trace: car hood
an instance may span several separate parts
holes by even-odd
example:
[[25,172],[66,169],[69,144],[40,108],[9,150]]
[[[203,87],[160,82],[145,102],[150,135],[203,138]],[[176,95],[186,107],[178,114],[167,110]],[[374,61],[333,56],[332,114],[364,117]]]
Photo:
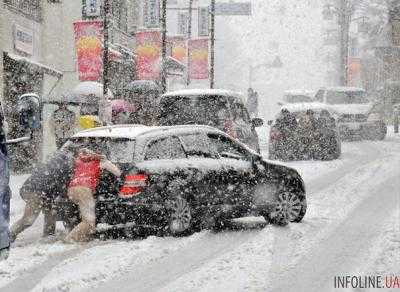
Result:
[[334,105],[330,105],[330,109],[334,112],[340,115],[343,114],[368,114],[374,105],[371,103],[367,103],[369,104],[352,104]]

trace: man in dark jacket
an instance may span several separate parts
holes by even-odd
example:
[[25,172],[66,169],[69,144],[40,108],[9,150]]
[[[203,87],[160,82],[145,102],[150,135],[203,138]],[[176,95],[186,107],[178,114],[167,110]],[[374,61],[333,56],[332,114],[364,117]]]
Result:
[[74,151],[71,145],[66,145],[64,148],[54,154],[46,163],[38,165],[32,172],[31,176],[24,183],[20,191],[20,195],[26,203],[24,213],[21,219],[16,222],[11,228],[11,239],[13,242],[20,233],[33,224],[42,211],[45,217],[44,224],[43,235],[46,236],[54,234],[56,221],[53,212],[52,207],[55,199],[66,195],[67,187],[72,175]]
[[297,130],[298,124],[295,115],[290,112],[290,111],[286,109],[282,109],[280,114],[276,121],[275,127],[282,133],[282,147],[281,151],[284,153],[284,158],[289,159],[295,159],[297,154],[297,139],[296,141],[297,134]]

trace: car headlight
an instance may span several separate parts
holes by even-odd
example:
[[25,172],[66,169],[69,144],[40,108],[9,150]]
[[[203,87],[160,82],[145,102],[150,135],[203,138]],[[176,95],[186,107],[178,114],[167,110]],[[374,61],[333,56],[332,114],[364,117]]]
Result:
[[370,122],[379,122],[381,120],[381,116],[377,113],[371,113],[368,117],[367,121]]

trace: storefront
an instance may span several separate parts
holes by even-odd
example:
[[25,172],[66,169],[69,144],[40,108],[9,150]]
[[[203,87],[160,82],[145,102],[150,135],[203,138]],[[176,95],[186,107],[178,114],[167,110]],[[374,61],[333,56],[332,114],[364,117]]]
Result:
[[[13,138],[21,136],[16,106],[18,99],[21,95],[29,93],[37,93],[42,99],[51,92],[44,92],[44,87],[45,79],[51,79],[54,87],[62,77],[62,73],[47,66],[24,57],[10,53],[4,51],[3,58],[3,66],[4,74],[3,83],[4,111],[6,120],[8,124],[9,137]],[[41,127],[34,135],[34,139],[30,143],[18,145],[11,149],[11,154],[15,162],[14,167],[17,169],[24,169],[28,166],[40,160],[42,155],[41,151],[42,145],[43,130]]]

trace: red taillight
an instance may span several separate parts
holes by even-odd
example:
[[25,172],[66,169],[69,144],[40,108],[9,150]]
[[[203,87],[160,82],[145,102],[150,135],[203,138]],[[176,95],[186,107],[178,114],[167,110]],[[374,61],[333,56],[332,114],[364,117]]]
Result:
[[270,140],[273,141],[281,140],[283,136],[281,132],[274,128],[271,128],[270,135]]
[[124,184],[121,188],[119,194],[120,197],[125,198],[129,198],[134,196],[137,195],[143,191],[143,190],[147,185],[148,179],[148,175],[146,174],[129,174],[125,176],[125,180]]
[[237,138],[237,136],[236,132],[234,128],[233,122],[230,120],[226,120],[224,124],[224,131],[230,136],[234,138]]

